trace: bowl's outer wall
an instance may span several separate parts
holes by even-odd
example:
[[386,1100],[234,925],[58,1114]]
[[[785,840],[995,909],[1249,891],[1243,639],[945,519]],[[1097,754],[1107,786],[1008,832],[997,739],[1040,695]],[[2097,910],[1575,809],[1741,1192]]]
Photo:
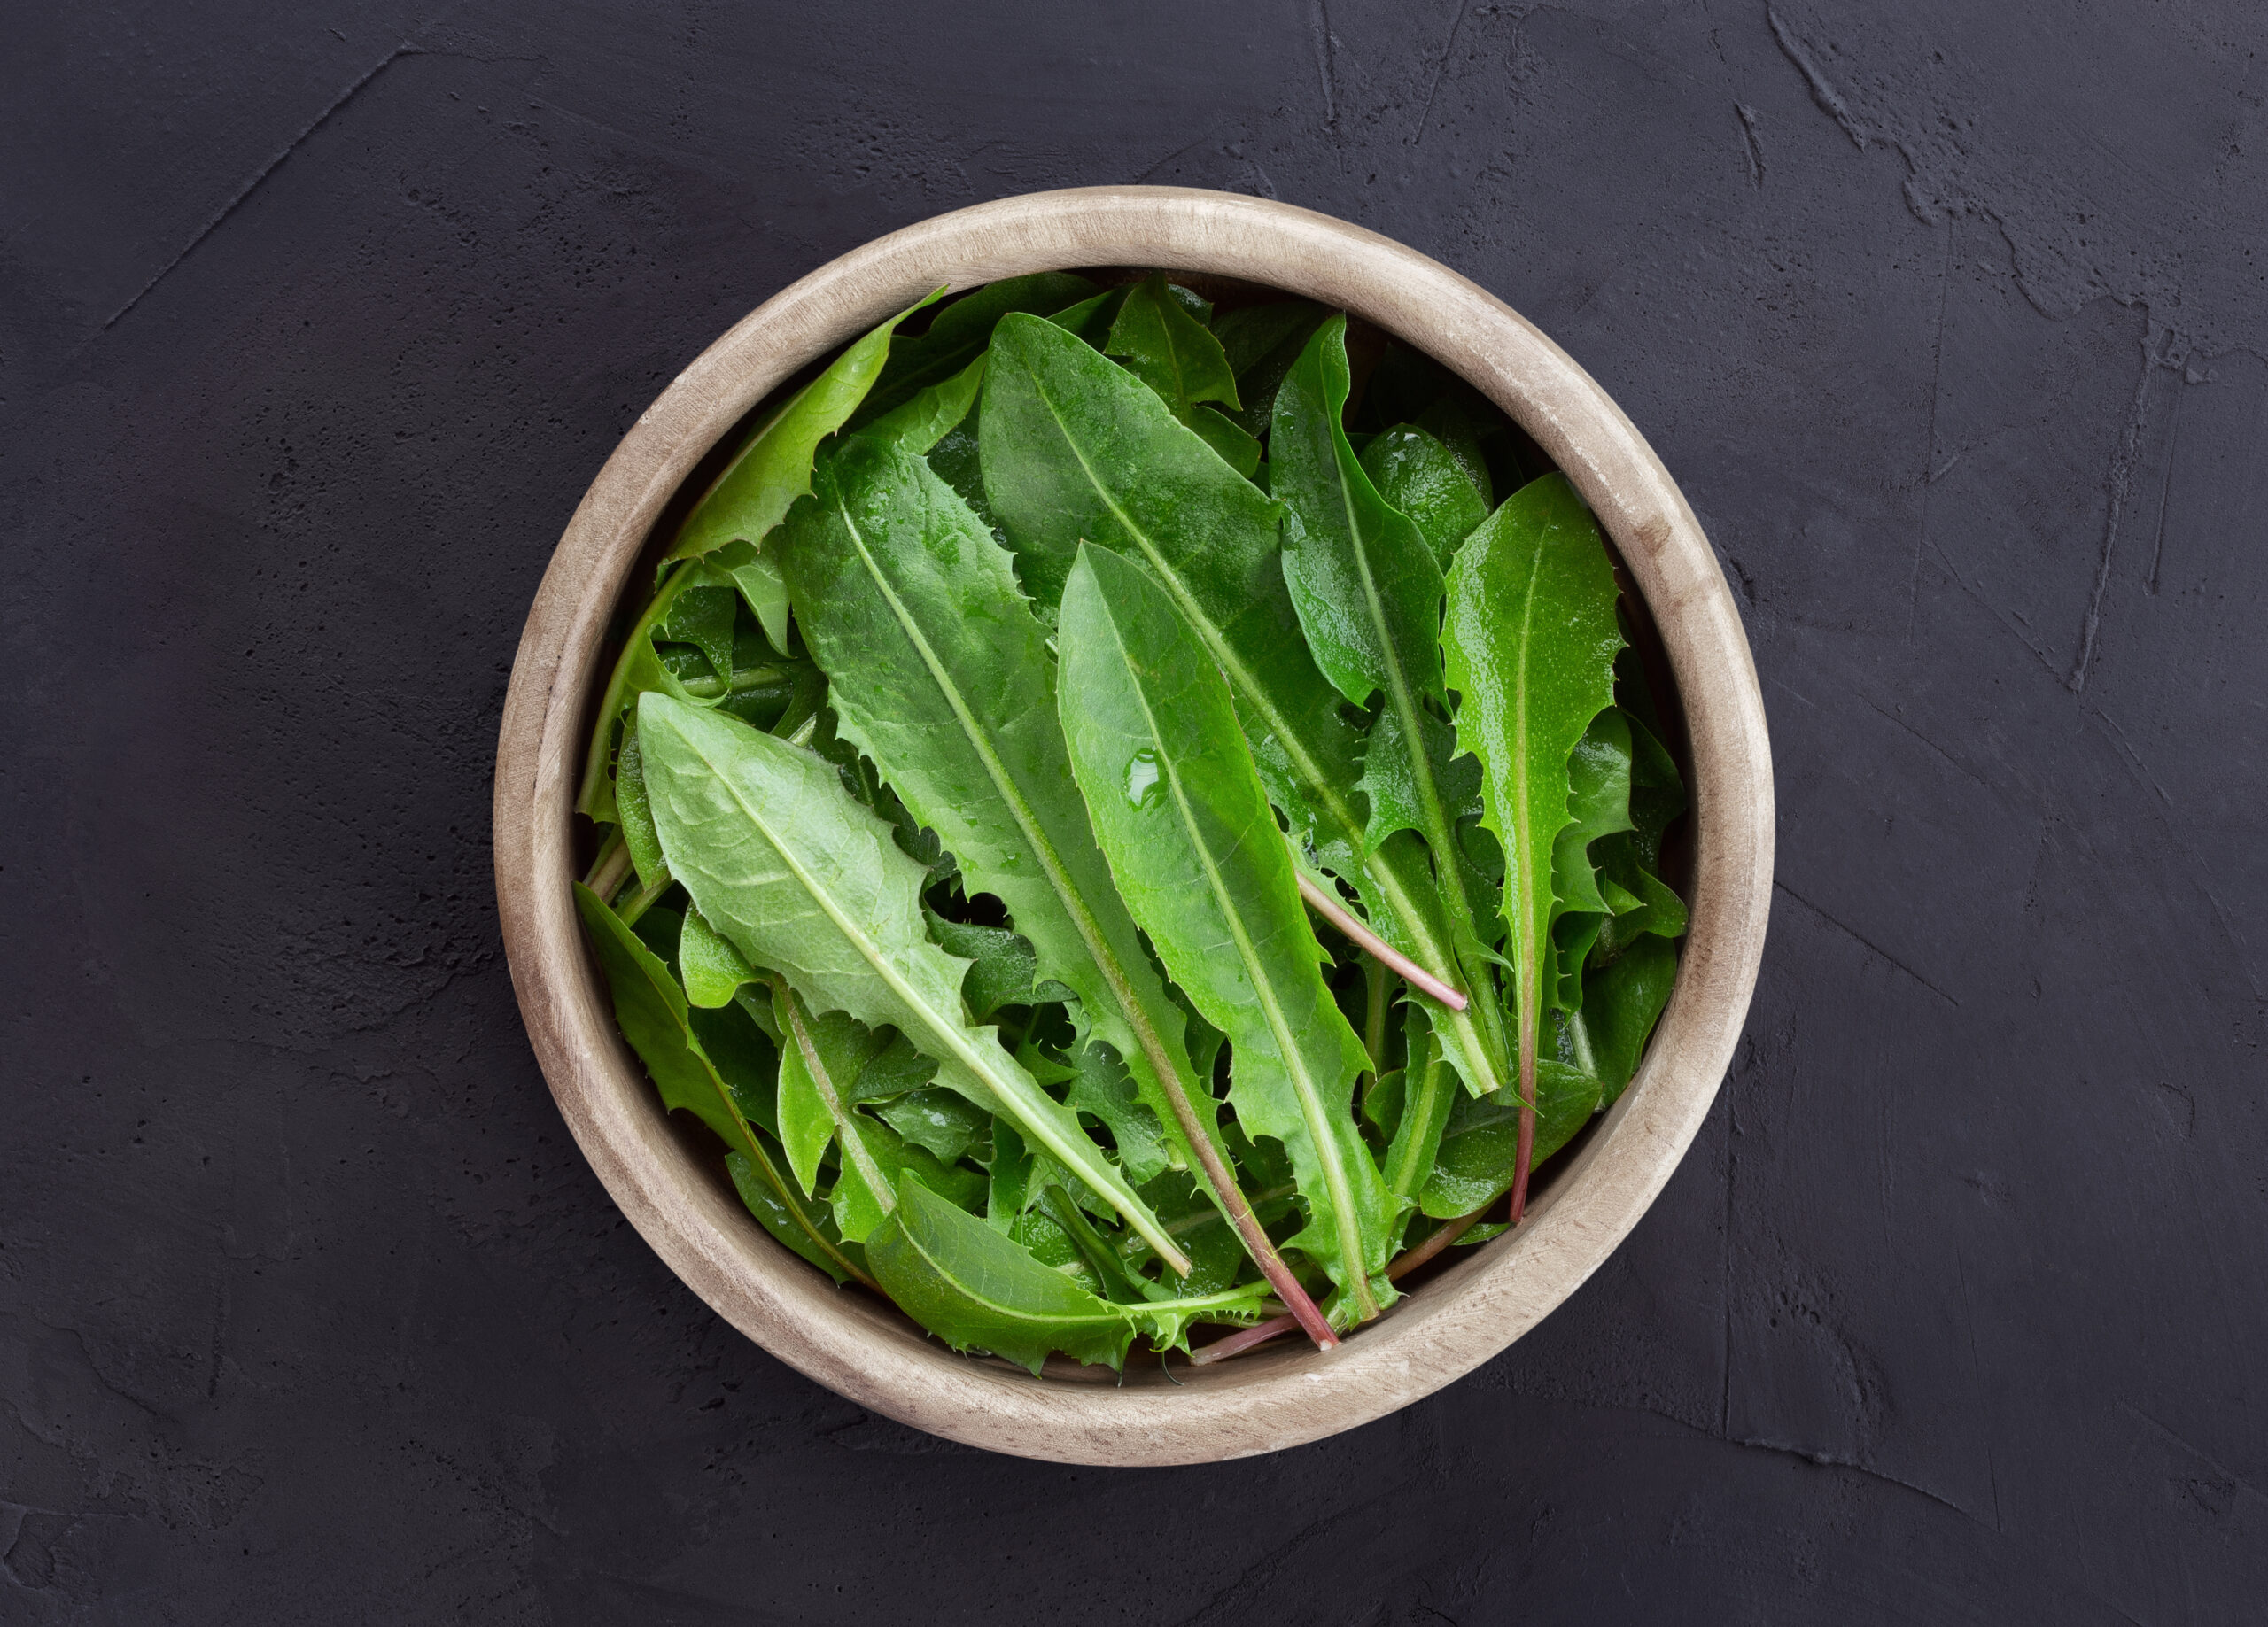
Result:
[[[1223,1460],[1297,1445],[1387,1414],[1469,1372],[1534,1326],[1601,1265],[1658,1193],[1701,1124],[1737,1044],[1761,952],[1770,903],[1774,802],[1765,717],[1749,648],[1728,585],[1696,518],[1646,441],[1586,373],[1524,319],[1465,278],[1391,240],[1321,214],[1247,196],[1130,186],[1036,193],[945,214],[875,240],[788,287],[719,338],[640,417],[579,505],[544,578],[524,632],[502,717],[494,801],[497,887],[514,986],[540,1062],[577,1141],[618,1205],[674,1272],[732,1324],[809,1376],[875,1412],[960,1442],[1024,1456],[1090,1464],[1156,1465]],[[1187,1373],[1179,1384],[1029,1376],[954,1355],[885,1306],[834,1286],[773,1242],[689,1156],[618,1033],[572,909],[574,797],[586,711],[611,611],[658,515],[695,465],[752,407],[797,368],[943,283],[958,290],[1041,269],[1106,264],[1210,272],[1273,285],[1368,318],[1461,374],[1518,422],[1568,475],[1618,545],[1660,630],[1690,730],[1695,857],[1693,915],[1674,992],[1638,1076],[1518,1231],[1483,1247],[1332,1354],[1285,1348]]]

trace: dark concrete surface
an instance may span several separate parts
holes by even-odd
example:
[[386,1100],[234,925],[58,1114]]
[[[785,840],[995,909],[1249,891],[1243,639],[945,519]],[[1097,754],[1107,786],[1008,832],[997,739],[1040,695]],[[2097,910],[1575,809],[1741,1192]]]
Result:
[[[2238,4],[1694,4],[844,6],[139,1],[17,8],[0,60],[0,639],[4,639],[4,1129],[0,1129],[0,1621],[13,1623],[2257,1623],[2268,1592],[2268,1133],[2263,1084],[2268,437],[2268,20]],[[1653,1213],[1594,1282],[1506,1356],[1427,1404],[1331,1443],[1224,1468],[1102,1474],[970,1453],[865,1414],[761,1354],[680,1288],[619,1218],[564,1135],[519,1028],[493,919],[486,825],[494,724],[521,619],[559,530],[610,445],[686,360],[776,288],[873,234],[1023,189],[1131,179],[1243,189],[1335,212],[1440,256],[1536,319],[1617,395],[1686,486],[1741,597],[1775,732],[1783,833],[1773,938],[1747,1036],[1715,1114]]]

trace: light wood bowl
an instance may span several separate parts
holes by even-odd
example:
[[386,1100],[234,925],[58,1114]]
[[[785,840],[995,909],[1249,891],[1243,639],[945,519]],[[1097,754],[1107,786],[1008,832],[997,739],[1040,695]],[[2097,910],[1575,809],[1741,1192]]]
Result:
[[[560,541],[525,624],[502,717],[494,797],[496,879],[510,972],[537,1057],[574,1137],[619,1207],[673,1271],[721,1315],[782,1360],[863,1406],[937,1435],[1006,1453],[1076,1463],[1151,1466],[1224,1460],[1288,1448],[1378,1419],[1464,1375],[1535,1325],[1607,1259],[1660,1190],[1704,1120],[1740,1036],[1767,926],[1775,817],[1766,721],[1749,648],[1727,584],[1695,516],[1644,438],[1585,371],[1515,312],[1463,276],[1381,236],[1306,210],[1246,197],[1175,188],[1123,187],[1039,192],[947,213],[873,241],[788,286],[728,331],[668,387],[626,435],[585,496]],[[882,1301],[835,1285],[771,1240],[730,1192],[715,1154],[674,1127],[617,1027],[570,895],[576,871],[575,789],[610,616],[659,515],[706,453],[787,376],[943,283],[957,290],[1045,269],[1116,266],[1209,273],[1275,286],[1368,319],[1460,374],[1514,418],[1573,481],[1618,546],[1660,631],[1689,732],[1694,861],[1691,923],[1673,996],[1636,1080],[1552,1180],[1518,1230],[1478,1248],[1328,1355],[1287,1342],[1215,1367],[1114,1375],[1057,1363],[1044,1376],[951,1352]]]

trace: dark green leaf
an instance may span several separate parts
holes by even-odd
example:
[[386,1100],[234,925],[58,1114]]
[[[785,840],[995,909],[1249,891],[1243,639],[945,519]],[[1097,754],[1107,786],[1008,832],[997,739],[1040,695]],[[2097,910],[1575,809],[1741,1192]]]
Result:
[[945,1165],[955,1164],[985,1136],[993,1118],[955,1092],[936,1087],[907,1092],[876,1108],[881,1117],[905,1140],[928,1151]]
[[884,1101],[925,1085],[936,1076],[937,1063],[920,1050],[902,1034],[892,1034],[887,1044],[858,1073],[848,1099],[853,1102]]
[[1048,272],[1006,279],[981,287],[944,306],[922,336],[898,337],[890,344],[888,362],[853,422],[854,429],[886,414],[920,392],[963,370],[985,349],[997,322],[1011,312],[1058,312],[1091,295],[1095,284],[1073,273]]
[[615,779],[615,802],[622,836],[641,888],[652,891],[668,878],[645,790],[635,728],[625,726]]
[[1184,421],[1237,473],[1249,481],[1257,475],[1262,459],[1262,445],[1231,420],[1209,406],[1192,408]]
[[1203,402],[1219,402],[1233,412],[1239,406],[1234,376],[1220,343],[1169,290],[1162,275],[1146,280],[1129,293],[1114,322],[1104,350],[1153,390],[1184,422],[1192,408]]
[[683,995],[664,964],[594,893],[578,883],[574,890],[578,907],[612,993],[617,1025],[647,1067],[667,1109],[691,1111],[748,1161],[796,1223],[809,1248],[792,1244],[809,1259],[813,1251],[827,1258],[823,1267],[839,1277],[861,1274],[835,1243],[815,1227],[755,1135],[738,1101],[695,1035]]
[[1324,307],[1306,301],[1292,300],[1245,307],[1219,314],[1210,330],[1222,344],[1236,381],[1242,407],[1235,415],[1239,427],[1255,437],[1265,433],[1270,422],[1276,391],[1312,333],[1328,314]]
[[727,1154],[727,1172],[745,1206],[778,1242],[842,1282],[864,1274],[863,1251],[842,1240],[824,1206],[775,1189],[749,1156],[737,1151]]
[[1416,1201],[1432,1175],[1446,1126],[1454,1109],[1463,1099],[1423,1009],[1412,1005],[1409,1023],[1410,1058],[1405,1069],[1402,1108],[1382,1171],[1391,1189],[1402,1197]]
[[1129,284],[1111,289],[1049,315],[1047,319],[1099,351],[1104,346],[1117,314],[1134,285]]
[[1409,516],[1429,546],[1438,564],[1445,569],[1458,544],[1486,519],[1489,509],[1467,465],[1437,438],[1411,424],[1396,425],[1369,440],[1362,451],[1360,462],[1383,500],[1391,507]]
[[1462,877],[1455,824],[1465,796],[1463,786],[1447,782],[1448,731],[1427,708],[1446,703],[1440,644],[1443,582],[1433,554],[1413,522],[1382,500],[1348,442],[1341,420],[1349,386],[1343,317],[1332,317],[1318,329],[1278,391],[1270,444],[1272,489],[1286,501],[1300,522],[1287,531],[1284,573],[1317,663],[1347,699],[1362,707],[1383,691],[1386,703],[1365,753],[1365,786],[1375,799],[1364,841],[1374,847],[1392,827],[1413,827],[1436,860],[1440,901],[1457,956],[1456,986],[1476,999],[1468,1012],[1478,1045],[1470,1048],[1458,1024],[1443,1025],[1449,1059],[1474,1090],[1486,1094],[1505,1081],[1507,1050],[1494,998],[1492,934]]
[[1030,942],[1016,932],[1004,928],[951,921],[927,911],[932,937],[949,952],[972,962],[961,991],[971,1015],[979,1022],[988,1021],[1003,1006],[1027,1004],[1032,1002],[1037,963]]
[[[1424,1213],[1446,1220],[1469,1213],[1501,1197],[1513,1184],[1520,1107],[1515,1092],[1507,1089],[1485,1098],[1459,1097],[1449,1114],[1433,1170],[1424,1189],[1421,1202]],[[1556,1060],[1542,1059],[1537,1065],[1538,1121],[1532,1161],[1538,1165],[1558,1151],[1588,1121],[1601,1102],[1600,1081]]]
[[1635,1073],[1647,1040],[1674,989],[1678,954],[1666,938],[1648,935],[1605,966],[1586,976],[1582,1009],[1569,1019],[1589,1052],[1589,1066],[1603,1083],[1603,1104],[1613,1102]]
[[1080,1362],[1119,1367],[1136,1332],[1146,1332],[1160,1344],[1178,1344],[1190,1320],[1253,1320],[1265,1286],[1258,1283],[1208,1296],[1138,1305],[1106,1302],[1043,1264],[1002,1233],[913,1181],[906,1181],[892,1217],[866,1241],[866,1259],[887,1293],[914,1319],[956,1350],[984,1349],[1038,1373],[1047,1355],[1060,1351]]
[[928,454],[943,438],[964,422],[976,401],[984,369],[984,359],[981,354],[960,371],[925,389],[858,431],[865,438],[895,445],[915,456]]
[[[1355,732],[1340,717],[1338,699],[1310,658],[1284,577],[1278,536],[1285,510],[1227,469],[1146,387],[1049,324],[1011,316],[998,329],[983,401],[985,480],[1029,584],[1054,594],[1084,538],[1139,560],[1154,571],[1227,678],[1268,794],[1320,863],[1360,888],[1374,930],[1434,973],[1455,976],[1450,930],[1422,842],[1406,834],[1365,848]],[[1495,1019],[1472,1011],[1444,1016],[1444,1031],[1457,1057],[1482,1056],[1481,1022]]]
[[1075,1071],[1067,1101],[1073,1109],[1091,1115],[1110,1130],[1122,1166],[1138,1187],[1158,1176],[1172,1161],[1158,1115],[1142,1101],[1129,1071],[1113,1049],[1105,1044],[1091,1044],[1082,1049],[1073,1060]]
[[873,1034],[842,1011],[815,1016],[781,980],[773,985],[776,1024],[783,1034],[778,1104],[781,1143],[801,1189],[810,1196],[827,1147],[837,1145],[841,1172],[831,1198],[838,1225],[849,1241],[862,1242],[894,1203],[897,1171],[886,1145],[861,1132],[871,1125],[850,1112],[843,1088],[876,1048]]
[[808,492],[814,455],[820,442],[843,426],[866,400],[884,369],[897,324],[943,295],[942,289],[862,337],[767,421],[738,454],[690,515],[665,560],[694,559],[740,540],[757,546],[757,553],[734,572],[774,649],[787,648],[786,604],[766,579],[775,575],[761,545],[797,499]]

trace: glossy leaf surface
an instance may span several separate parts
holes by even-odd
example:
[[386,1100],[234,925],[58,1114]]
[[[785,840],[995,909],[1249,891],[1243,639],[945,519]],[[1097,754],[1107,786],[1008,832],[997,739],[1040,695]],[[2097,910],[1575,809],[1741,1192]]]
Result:
[[1435,437],[1414,425],[1402,423],[1374,436],[1363,448],[1360,461],[1381,499],[1394,509],[1410,517],[1428,545],[1437,563],[1445,569],[1457,546],[1487,518],[1488,509],[1467,464]]
[[[1436,1163],[1422,1192],[1421,1207],[1425,1215],[1444,1220],[1467,1214],[1503,1197],[1514,1182],[1519,1134],[1520,1105],[1513,1092],[1506,1090],[1487,1097],[1457,1099],[1443,1131]],[[1532,1158],[1538,1163],[1557,1152],[1588,1122],[1602,1099],[1601,1081],[1579,1069],[1550,1058],[1538,1063],[1536,1082],[1538,1112]]]
[[858,429],[962,371],[983,352],[999,319],[1012,312],[1052,313],[1084,300],[1094,292],[1094,283],[1071,272],[1045,272],[995,282],[945,304],[921,335],[897,337],[890,344],[888,361],[852,423]]
[[1449,574],[1444,647],[1449,683],[1462,694],[1458,735],[1483,766],[1484,825],[1497,836],[1505,861],[1503,913],[1508,927],[1523,1089],[1534,1064],[1550,959],[1554,848],[1570,821],[1568,762],[1593,720],[1612,701],[1614,659],[1623,642],[1616,611],[1617,585],[1596,523],[1565,477],[1555,474],[1533,483],[1506,500],[1460,549]]
[[1505,1077],[1506,1048],[1492,990],[1493,936],[1466,886],[1455,826],[1469,789],[1448,770],[1451,731],[1431,709],[1446,702],[1440,645],[1443,581],[1433,553],[1411,519],[1385,503],[1355,454],[1341,422],[1349,387],[1343,317],[1332,317],[1317,331],[1278,391],[1270,445],[1272,485],[1300,522],[1287,531],[1284,572],[1318,664],[1348,701],[1363,707],[1383,692],[1383,708],[1365,749],[1365,785],[1373,802],[1363,841],[1371,849],[1395,828],[1415,829],[1433,860],[1438,895],[1457,964],[1451,982],[1477,1001],[1465,1015],[1472,1039],[1450,1025],[1452,1054],[1472,1087],[1482,1094],[1498,1088]]
[[1354,1123],[1351,1092],[1368,1059],[1319,974],[1320,949],[1308,924],[1291,865],[1223,681],[1204,648],[1153,577],[1129,560],[1092,546],[1082,551],[1061,607],[1062,701],[1075,771],[1121,890],[1178,984],[1232,1045],[1231,1104],[1247,1133],[1277,1138],[1288,1149],[1311,1221],[1294,1242],[1339,1282],[1363,1318],[1393,1296],[1382,1276],[1394,1205]]
[[1177,415],[1185,422],[1192,408],[1202,403],[1219,403],[1234,412],[1239,405],[1234,376],[1219,340],[1169,291],[1163,275],[1155,275],[1137,285],[1127,296],[1111,328],[1104,350],[1155,391]]
[[[741,569],[764,576],[772,570],[764,540],[798,498],[808,492],[814,456],[820,443],[843,426],[859,408],[884,371],[896,328],[908,317],[942,296],[942,289],[861,337],[764,424],[697,505],[665,557],[670,560],[695,559],[740,540],[757,546],[757,554]],[[750,596],[774,648],[788,647],[784,607],[760,582]]]

